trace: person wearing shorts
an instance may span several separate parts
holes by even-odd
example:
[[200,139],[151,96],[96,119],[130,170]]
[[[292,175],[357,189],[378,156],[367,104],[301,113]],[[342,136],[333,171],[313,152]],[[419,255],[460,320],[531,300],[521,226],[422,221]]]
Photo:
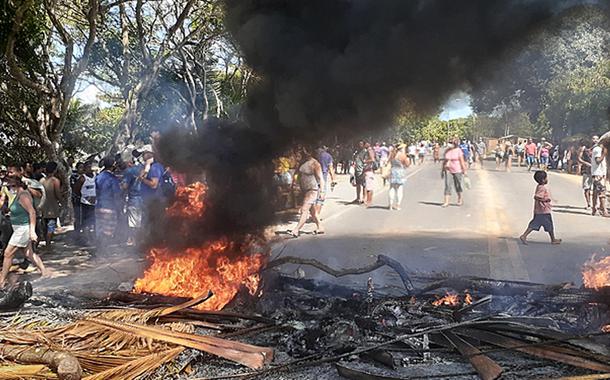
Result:
[[530,138],[525,146],[526,162],[528,167],[528,171],[530,171],[532,167],[536,162],[537,146],[533,141],[531,138]]
[[[584,196],[587,204],[586,209],[591,209],[591,192],[593,188],[593,181],[591,173],[591,157],[592,153],[587,144],[583,141],[582,145],[578,153],[578,162],[581,167],[582,179],[582,187],[584,192]],[[593,140],[596,145],[597,143],[598,137],[594,135]]]
[[527,246],[527,238],[530,233],[534,231],[539,231],[541,227],[548,233],[551,240],[551,244],[561,244],[561,239],[556,239],[552,215],[552,198],[547,186],[548,182],[548,174],[544,171],[540,170],[535,172],[534,179],[537,184],[534,196],[534,215],[525,231],[520,237],[521,242]]
[[325,192],[319,190],[325,188],[324,179],[322,173],[322,168],[320,164],[307,149],[303,148],[302,156],[306,159],[300,166],[298,170],[298,175],[301,191],[303,194],[303,202],[301,208],[301,213],[300,218],[296,226],[289,233],[295,238],[299,238],[301,228],[304,226],[310,214],[312,219],[316,225],[316,229],[313,234],[320,234],[324,233],[320,221],[315,205],[318,199],[325,197]]
[[463,153],[459,146],[459,140],[455,139],[453,143],[445,153],[442,175],[444,179],[445,188],[444,193],[444,202],[441,207],[448,207],[453,190],[455,190],[457,197],[457,205],[460,206],[463,204],[462,192],[463,194],[463,179],[466,174],[467,168]]
[[[9,182],[9,186],[11,191],[16,194],[10,203],[9,208],[11,224],[13,231],[4,253],[2,269],[0,276],[0,289],[5,286],[9,272],[14,256],[19,249],[23,249],[27,259],[35,264],[44,277],[48,276],[48,272],[39,256],[34,252],[32,243],[38,239],[36,232],[36,211],[33,204],[33,199],[26,186],[22,181],[20,177],[10,177]],[[5,196],[0,196],[2,203],[4,203]]]

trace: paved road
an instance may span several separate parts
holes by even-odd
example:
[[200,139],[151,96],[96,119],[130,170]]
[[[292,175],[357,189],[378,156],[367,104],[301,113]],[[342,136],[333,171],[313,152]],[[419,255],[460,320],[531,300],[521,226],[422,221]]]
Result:
[[[361,266],[374,260],[377,254],[384,253],[399,260],[411,270],[421,272],[446,272],[458,275],[469,275],[546,283],[581,282],[580,269],[583,263],[595,253],[601,256],[607,255],[610,226],[610,219],[591,216],[584,208],[585,203],[580,188],[580,177],[557,173],[550,173],[549,185],[555,201],[554,220],[558,237],[563,238],[563,245],[557,246],[548,245],[548,235],[543,232],[533,233],[527,246],[522,245],[517,238],[523,231],[532,217],[534,182],[532,176],[525,168],[515,168],[509,173],[495,171],[492,163],[486,163],[490,170],[471,170],[472,189],[466,192],[464,207],[440,208],[443,189],[439,166],[428,161],[423,165],[410,168],[402,211],[387,211],[387,189],[377,191],[374,206],[368,209],[347,203],[353,199],[355,192],[344,177],[331,195],[323,212],[323,222],[327,233],[321,236],[305,235],[297,239],[282,240],[274,248],[275,253],[313,258],[338,268]],[[376,284],[392,286],[398,285],[396,276],[388,270],[381,270],[372,275]],[[367,276],[348,276],[340,281],[347,284],[364,284]],[[307,276],[335,280],[313,269],[302,267]],[[295,272],[297,266],[284,267],[285,272]],[[313,225],[306,225],[305,230],[313,230]]]

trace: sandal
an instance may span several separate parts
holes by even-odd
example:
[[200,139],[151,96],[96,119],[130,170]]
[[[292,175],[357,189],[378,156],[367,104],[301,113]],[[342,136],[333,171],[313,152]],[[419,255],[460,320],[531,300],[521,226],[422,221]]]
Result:
[[313,233],[315,235],[321,235],[325,234],[325,231],[323,230],[314,230]]

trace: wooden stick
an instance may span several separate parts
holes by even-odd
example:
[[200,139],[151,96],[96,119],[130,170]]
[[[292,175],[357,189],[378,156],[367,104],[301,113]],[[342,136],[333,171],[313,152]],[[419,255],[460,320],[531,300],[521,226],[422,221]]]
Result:
[[174,344],[196,349],[216,355],[239,363],[254,369],[258,369],[262,368],[264,364],[272,361],[273,357],[273,349],[251,345],[239,342],[227,340],[211,336],[202,336],[166,330],[161,328],[132,323],[120,322],[111,321],[99,318],[88,318],[84,320],[100,326],[151,339],[163,341]]
[[441,333],[462,355],[468,359],[479,375],[482,380],[495,380],[500,376],[503,370],[498,364],[487,356],[481,354],[481,351],[450,331],[445,331]]
[[341,277],[349,275],[357,275],[371,272],[384,266],[388,266],[397,272],[409,294],[413,293],[414,287],[405,269],[400,262],[385,255],[378,255],[375,262],[359,268],[335,269],[317,260],[291,256],[284,256],[271,261],[267,264],[266,269],[269,269],[286,264],[308,265],[314,267],[335,277]]
[[464,329],[459,329],[457,332],[462,335],[472,337],[500,347],[511,348],[517,351],[531,355],[571,365],[577,367],[603,372],[610,372],[610,365],[593,361],[577,356],[550,350],[544,347],[534,346],[523,346],[523,342],[518,340],[494,333],[476,329],[468,328]]

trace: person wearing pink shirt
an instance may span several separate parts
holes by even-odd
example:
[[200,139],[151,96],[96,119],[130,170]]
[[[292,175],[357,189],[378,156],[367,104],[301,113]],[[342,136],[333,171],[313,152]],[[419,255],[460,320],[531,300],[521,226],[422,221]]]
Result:
[[556,239],[554,232],[554,226],[552,218],[552,214],[551,195],[547,187],[548,181],[548,176],[546,171],[539,170],[535,172],[534,179],[538,184],[535,191],[534,198],[534,215],[527,228],[524,233],[520,236],[520,239],[523,244],[527,245],[527,236],[534,231],[539,231],[541,227],[549,234],[552,244],[561,244],[561,239]]
[[453,190],[455,190],[457,197],[457,205],[460,206],[463,204],[463,199],[462,195],[464,186],[464,176],[466,175],[467,167],[465,161],[463,151],[459,148],[459,139],[455,139],[445,152],[442,175],[445,183],[444,200],[442,207],[448,207]]

